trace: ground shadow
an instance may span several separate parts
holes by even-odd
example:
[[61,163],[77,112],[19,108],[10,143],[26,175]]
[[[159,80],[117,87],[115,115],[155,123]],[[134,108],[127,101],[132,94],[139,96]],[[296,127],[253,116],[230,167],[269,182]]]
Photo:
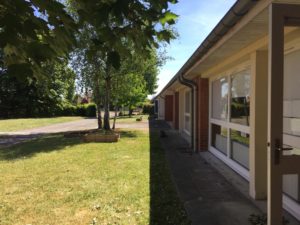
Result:
[[77,138],[65,138],[61,135],[52,135],[50,136],[46,136],[42,137],[22,143],[19,143],[12,146],[0,148],[0,160],[13,160],[32,157],[33,156],[39,153],[44,152],[44,153],[54,151],[58,151],[63,149],[68,146],[71,146],[79,144],[82,142],[81,139]]
[[164,225],[168,224],[173,225],[178,224],[182,225],[191,224],[187,218],[186,212],[181,201],[180,201],[174,184],[171,178],[170,170],[166,158],[165,150],[161,147],[160,138],[165,138],[163,134],[165,130],[169,130],[169,126],[165,122],[153,119],[149,119],[150,145],[150,211],[150,225]]
[[[17,139],[21,141],[11,146],[2,146],[0,149],[0,160],[14,160],[24,158],[28,158],[42,152],[47,153],[45,152],[57,151],[61,150],[65,148],[83,143],[82,136],[89,131],[81,132],[62,132],[58,134],[54,134],[48,135],[44,134],[26,135],[3,136],[0,138],[8,138]],[[123,131],[118,131],[121,137],[128,138],[134,138],[138,136],[137,132],[131,131],[121,130]]]

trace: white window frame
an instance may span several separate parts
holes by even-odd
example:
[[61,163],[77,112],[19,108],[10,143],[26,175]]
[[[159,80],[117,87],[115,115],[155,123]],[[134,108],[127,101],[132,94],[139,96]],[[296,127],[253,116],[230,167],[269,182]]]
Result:
[[[221,160],[236,172],[244,178],[249,181],[249,170],[244,167],[232,159],[230,138],[231,130],[235,130],[250,134],[250,125],[248,126],[235,123],[230,121],[231,117],[231,77],[238,73],[242,72],[246,70],[250,70],[250,76],[251,74],[251,66],[250,61],[247,61],[237,66],[217,75],[213,77],[209,80],[209,151],[214,155]],[[227,111],[227,116],[226,120],[222,120],[213,118],[212,111],[212,86],[213,82],[222,78],[227,78],[228,84],[228,93],[227,106],[228,104]],[[226,128],[227,130],[227,155],[225,155],[211,145],[211,139],[212,123]],[[251,84],[250,86],[250,96],[251,94]],[[250,160],[250,154],[249,157]]]

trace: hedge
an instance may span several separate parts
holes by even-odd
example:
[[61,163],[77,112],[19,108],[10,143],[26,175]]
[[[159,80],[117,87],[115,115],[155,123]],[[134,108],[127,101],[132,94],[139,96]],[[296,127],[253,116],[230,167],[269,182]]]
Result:
[[74,106],[75,105],[66,105],[62,107],[61,112],[57,113],[56,117],[57,116],[61,115],[62,116],[75,116],[92,117],[96,117],[96,105],[92,103],[88,104],[82,104]]
[[154,114],[154,104],[151,104],[147,103],[143,105],[143,114],[147,114],[152,115]]

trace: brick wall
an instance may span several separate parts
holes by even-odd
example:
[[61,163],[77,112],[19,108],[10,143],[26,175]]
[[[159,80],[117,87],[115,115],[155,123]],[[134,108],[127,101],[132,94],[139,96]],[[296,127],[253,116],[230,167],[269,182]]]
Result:
[[165,98],[165,121],[173,122],[173,95],[166,95]]
[[197,149],[200,151],[204,151],[208,150],[208,142],[209,138],[208,134],[209,128],[208,130],[209,120],[209,84],[208,79],[200,78],[196,78],[196,82],[198,86],[197,99],[197,118],[196,127]]

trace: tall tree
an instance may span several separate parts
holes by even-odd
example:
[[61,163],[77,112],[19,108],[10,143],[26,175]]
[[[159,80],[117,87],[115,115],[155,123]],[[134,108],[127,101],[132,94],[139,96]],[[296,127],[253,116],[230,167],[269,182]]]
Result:
[[177,16],[168,10],[168,4],[178,2],[175,0],[145,0],[103,1],[83,0],[71,1],[72,11],[77,13],[76,17],[81,25],[85,28],[88,27],[92,37],[92,45],[89,46],[89,53],[99,55],[104,63],[103,68],[103,78],[105,83],[104,108],[104,129],[110,129],[109,118],[109,108],[111,94],[112,80],[112,70],[120,68],[121,62],[121,58],[131,55],[132,51],[139,52],[144,55],[150,54],[153,47],[159,47],[159,42],[168,42],[175,36],[169,26],[175,23]]
[[33,78],[31,81],[25,80],[20,80],[4,72],[0,76],[0,117],[23,117],[48,116],[54,114],[66,103],[72,102],[74,94],[75,84],[75,74],[67,65],[67,61],[64,60],[59,63],[49,63],[43,66],[44,73],[48,75],[49,79],[37,79]]

